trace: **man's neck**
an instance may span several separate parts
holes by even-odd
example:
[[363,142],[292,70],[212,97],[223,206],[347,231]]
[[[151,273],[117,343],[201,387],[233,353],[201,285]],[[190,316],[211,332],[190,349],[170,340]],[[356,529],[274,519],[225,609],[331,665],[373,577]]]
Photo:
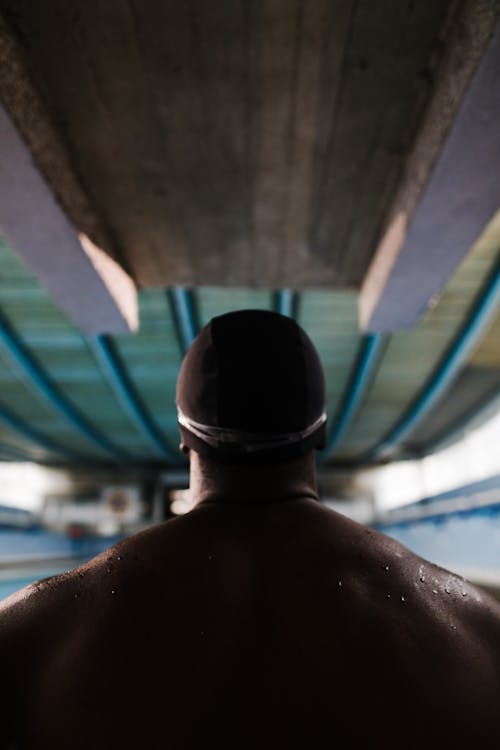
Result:
[[318,501],[314,456],[312,453],[296,461],[274,465],[256,466],[234,466],[206,460],[192,451],[190,457],[190,489],[193,499],[198,503],[230,503],[234,504],[283,502],[306,498]]

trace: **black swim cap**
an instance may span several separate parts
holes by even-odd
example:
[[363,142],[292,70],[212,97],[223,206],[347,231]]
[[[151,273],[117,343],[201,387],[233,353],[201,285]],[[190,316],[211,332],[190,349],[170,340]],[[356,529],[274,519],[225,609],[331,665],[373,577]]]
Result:
[[176,399],[181,436],[184,444],[202,455],[232,462],[289,460],[305,454],[315,448],[324,448],[326,424],[324,375],[317,351],[307,335],[293,319],[270,311],[244,310],[215,317],[201,330],[184,358],[178,378]]

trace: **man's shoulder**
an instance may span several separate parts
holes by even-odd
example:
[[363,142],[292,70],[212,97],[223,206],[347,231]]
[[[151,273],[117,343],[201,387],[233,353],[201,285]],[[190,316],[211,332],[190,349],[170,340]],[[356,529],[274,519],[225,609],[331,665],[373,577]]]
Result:
[[71,584],[71,572],[68,572],[38,580],[22,588],[0,601],[0,648],[12,643],[14,639],[23,636],[32,622],[38,619],[51,609],[54,603]]
[[383,592],[384,605],[379,608],[384,617],[388,616],[388,607],[398,605],[396,613],[404,618],[403,610],[410,610],[423,626],[427,622],[442,625],[452,633],[458,627],[489,642],[500,650],[500,602],[480,587],[469,581],[456,572],[431,562],[415,553],[392,538],[376,530],[344,518],[339,519],[338,514],[324,507],[321,512],[328,530],[328,537],[335,540],[335,551],[350,565],[344,584],[351,580],[354,587],[360,581],[358,589],[370,604],[374,603],[371,594],[376,597]]
[[146,552],[153,553],[166,539],[176,535],[174,531],[176,525],[175,519],[144,530],[119,542],[88,561],[63,573],[35,581],[0,601],[0,644],[13,634],[25,630],[33,622],[38,622],[40,618],[62,607],[71,599],[79,599],[83,590],[91,588],[96,592],[103,580],[113,578],[112,573],[117,573],[123,560],[129,562],[135,560],[143,563],[142,555]]
[[68,575],[60,575],[37,581],[15,592],[0,602],[0,661],[2,665],[2,679],[9,685],[18,678],[16,676],[28,674],[39,658],[58,637],[58,623],[58,618],[53,616],[55,612],[61,612],[65,609],[59,605],[63,598],[63,593],[68,585]]

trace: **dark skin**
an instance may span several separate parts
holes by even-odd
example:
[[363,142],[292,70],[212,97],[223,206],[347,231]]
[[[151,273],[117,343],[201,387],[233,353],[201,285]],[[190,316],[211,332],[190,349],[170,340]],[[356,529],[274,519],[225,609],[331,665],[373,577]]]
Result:
[[416,556],[392,540],[322,507],[317,499],[313,456],[279,467],[235,469],[191,455],[191,488],[200,502],[190,514],[156,526],[129,539],[68,574],[34,584],[7,599],[0,610],[0,662],[2,671],[1,746],[31,750],[196,749],[206,746],[220,750],[246,748],[373,748],[497,748],[500,731],[500,606],[484,592]]

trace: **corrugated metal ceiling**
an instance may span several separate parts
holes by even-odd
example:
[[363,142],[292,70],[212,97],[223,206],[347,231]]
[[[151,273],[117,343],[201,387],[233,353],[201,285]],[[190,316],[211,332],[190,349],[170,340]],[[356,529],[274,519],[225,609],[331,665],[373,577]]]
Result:
[[[130,466],[181,465],[174,399],[176,377],[185,346],[194,331],[215,315],[241,308],[289,309],[308,332],[320,352],[326,375],[330,431],[334,430],[353,389],[367,339],[359,333],[357,321],[357,294],[349,291],[305,291],[299,295],[251,289],[215,288],[148,290],[140,292],[140,329],[137,334],[86,338],[61,313],[44,290],[5,243],[0,246],[0,458],[81,464],[116,463]],[[339,440],[323,459],[332,464],[357,463],[377,457],[377,448],[424,395],[426,387],[433,381],[481,300],[484,289],[497,272],[500,255],[500,216],[495,217],[436,301],[415,329],[384,336]],[[497,394],[500,383],[500,351],[497,345],[500,320],[494,297],[488,325],[483,325],[474,347],[453,371],[453,380],[441,398],[447,409],[436,408],[422,414],[412,430],[394,443],[387,457],[424,451],[485,400]],[[476,377],[467,379],[467,398],[462,385],[472,367]]]

